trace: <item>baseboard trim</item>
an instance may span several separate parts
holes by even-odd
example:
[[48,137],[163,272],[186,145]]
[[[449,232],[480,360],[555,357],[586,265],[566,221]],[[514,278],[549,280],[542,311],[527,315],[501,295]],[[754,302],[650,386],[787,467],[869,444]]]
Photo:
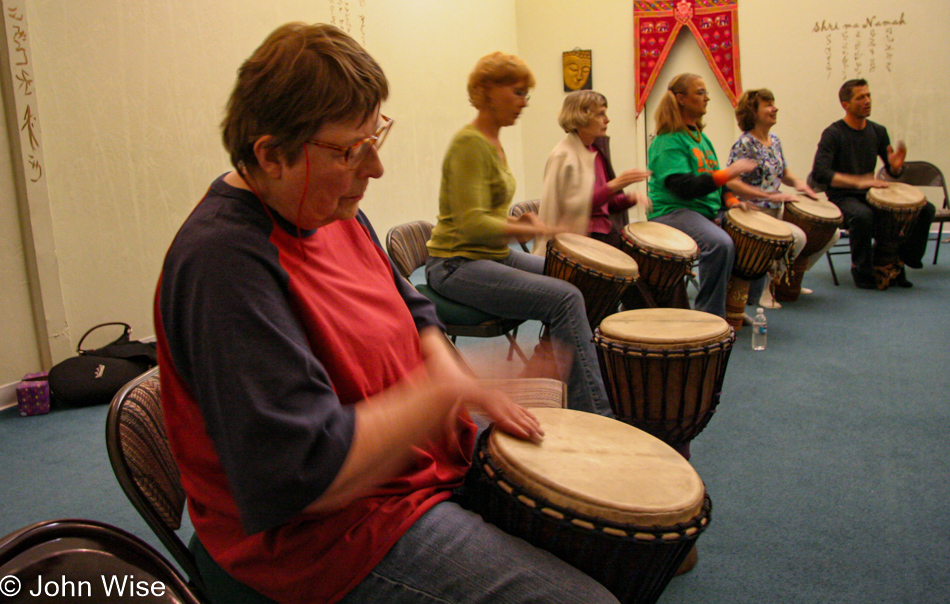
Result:
[[16,388],[19,382],[12,383],[0,386],[0,412],[11,407],[17,405],[16,394]]
[[[16,392],[16,388],[20,381],[8,384],[0,385],[0,411],[4,410],[17,405]],[[151,335],[140,339],[140,341],[147,342],[152,342],[156,341],[156,335]]]

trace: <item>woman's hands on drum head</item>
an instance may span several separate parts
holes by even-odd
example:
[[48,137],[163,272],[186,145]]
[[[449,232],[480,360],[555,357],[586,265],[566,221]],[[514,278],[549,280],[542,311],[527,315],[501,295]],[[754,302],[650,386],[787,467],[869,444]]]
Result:
[[768,200],[774,203],[788,203],[797,201],[797,196],[789,194],[780,192],[776,192],[771,194],[770,193]]
[[800,193],[814,200],[818,200],[818,195],[807,183],[807,182],[799,179],[795,183],[795,189]]
[[479,411],[489,419],[495,423],[496,427],[509,434],[518,438],[538,443],[542,441],[544,433],[537,418],[527,409],[511,401],[509,397],[502,391],[484,389],[479,386],[460,399],[460,402],[473,411]]
[[739,200],[737,204],[732,207],[745,211],[751,212],[756,211],[762,211],[762,208],[749,201],[745,200]]
[[426,384],[436,387],[442,395],[450,397],[445,403],[460,404],[471,410],[482,414],[498,424],[499,428],[519,438],[539,442],[543,436],[538,420],[530,412],[516,404],[502,391],[487,389],[476,377],[472,370],[438,328],[430,327],[420,331],[420,340],[424,361],[421,371],[412,381],[424,389]]

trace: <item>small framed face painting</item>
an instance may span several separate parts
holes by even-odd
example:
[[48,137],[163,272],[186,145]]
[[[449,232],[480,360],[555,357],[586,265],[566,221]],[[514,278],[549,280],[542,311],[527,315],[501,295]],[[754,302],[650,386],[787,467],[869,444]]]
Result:
[[582,89],[587,90],[592,89],[592,51],[576,49],[562,53],[564,80],[564,91],[569,92]]

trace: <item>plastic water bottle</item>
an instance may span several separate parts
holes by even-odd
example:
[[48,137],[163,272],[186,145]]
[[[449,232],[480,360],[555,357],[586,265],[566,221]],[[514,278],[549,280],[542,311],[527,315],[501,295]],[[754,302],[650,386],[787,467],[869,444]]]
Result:
[[753,320],[752,349],[756,351],[761,351],[766,349],[767,339],[767,320],[765,316],[763,308],[758,308],[757,313]]

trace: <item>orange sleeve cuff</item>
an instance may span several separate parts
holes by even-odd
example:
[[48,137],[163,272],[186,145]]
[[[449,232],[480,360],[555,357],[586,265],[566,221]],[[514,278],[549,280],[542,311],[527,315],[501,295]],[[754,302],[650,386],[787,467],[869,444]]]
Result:
[[727,169],[720,169],[712,172],[712,176],[715,184],[720,187],[724,185],[730,180],[729,173]]
[[726,192],[723,196],[723,202],[727,208],[732,208],[738,206],[740,202],[738,198],[734,194],[730,192]]

